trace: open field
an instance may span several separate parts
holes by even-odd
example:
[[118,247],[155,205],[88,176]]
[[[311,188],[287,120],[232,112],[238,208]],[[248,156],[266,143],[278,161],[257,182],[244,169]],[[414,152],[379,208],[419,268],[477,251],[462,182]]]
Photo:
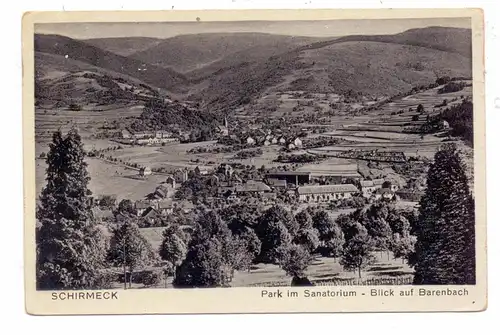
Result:
[[[360,285],[367,281],[372,281],[370,285],[377,281],[386,281],[385,284],[391,283],[398,284],[410,283],[413,275],[413,269],[400,259],[394,259],[392,253],[380,252],[373,252],[375,259],[374,263],[362,271],[362,278],[358,279],[358,273],[344,270],[337,259],[317,256],[306,271],[308,278],[316,285],[336,286],[351,285]],[[260,286],[264,287],[275,286],[289,286],[292,279],[279,266],[270,264],[254,264],[249,271],[236,271],[230,286],[237,287]],[[148,240],[151,243],[154,250],[158,250],[162,240],[162,233],[165,227],[156,227],[152,228],[141,228],[141,232]],[[166,288],[172,288],[172,277],[167,279]],[[163,281],[154,288],[165,288],[165,282]],[[144,288],[142,284],[133,284],[132,288]],[[124,285],[117,282],[113,286],[118,288]],[[114,269],[119,273],[122,269]]]
[[[355,123],[351,121],[348,125],[342,122],[344,118],[332,117],[329,123],[338,125],[337,129],[320,135],[351,141],[350,143],[307,150],[311,154],[334,155],[339,152],[350,150],[364,150],[397,151],[404,152],[406,156],[420,156],[432,158],[437,150],[445,143],[444,139],[432,134],[423,135],[403,133],[403,127],[408,124],[422,124],[424,121],[411,121],[412,116],[416,114],[416,109],[419,104],[423,105],[427,115],[437,113],[435,106],[447,99],[449,105],[460,103],[460,96],[472,96],[472,87],[466,87],[458,92],[438,94],[440,86],[382,105],[379,110],[371,111],[369,118],[358,118]],[[391,115],[404,108],[405,113]],[[413,111],[409,112],[410,107]]]
[[[336,259],[324,257],[316,257],[306,272],[307,277],[317,286],[375,285],[378,283],[387,285],[391,284],[395,285],[400,284],[411,284],[413,276],[413,269],[399,259],[394,259],[391,254],[374,252],[375,262],[361,272],[361,277],[360,279],[357,272],[345,271]],[[246,287],[257,286],[261,287],[282,286],[290,286],[292,278],[285,273],[278,265],[266,264],[256,264],[251,267],[250,271],[236,271],[230,285],[233,287]],[[172,277],[168,277],[166,285],[164,280],[155,287],[149,287],[152,289],[173,288],[172,281]],[[134,283],[131,288],[138,289],[145,289],[144,285]],[[113,286],[115,288],[123,287],[122,283],[115,282]],[[122,269],[117,268],[112,269],[117,273],[121,273]]]
[[340,158],[329,158],[318,163],[305,164],[297,169],[297,171],[307,172],[311,172],[312,176],[324,176],[328,175],[337,176],[344,176],[348,177],[355,176],[359,176],[357,169],[357,164],[355,160],[352,160]]
[[148,240],[152,247],[155,251],[159,250],[159,248],[163,240],[163,235],[162,237],[163,231],[167,228],[163,227],[150,227],[148,228],[141,228],[140,230],[142,235]]
[[[243,286],[286,286],[290,285],[292,278],[286,275],[284,271],[276,265],[262,264],[258,264],[253,266],[250,272],[237,272],[231,283],[234,287]],[[306,273],[308,277],[313,283],[323,285],[341,285],[346,282],[351,282],[358,279],[358,274],[353,272],[344,271],[336,258],[317,257],[309,267]],[[393,259],[392,255],[382,254],[375,252],[376,262],[362,272],[362,280],[372,280],[386,278],[400,279],[407,278],[413,274],[413,270],[399,259]]]
[[[102,195],[116,195],[118,200],[125,199],[137,200],[142,199],[148,194],[154,191],[159,184],[165,181],[165,176],[161,175],[150,175],[143,179],[139,177],[137,170],[132,169],[110,163],[97,159],[91,158],[87,158],[88,170],[91,179],[89,184],[89,188],[95,196]],[[36,189],[38,195],[45,184],[45,173],[46,165],[44,160],[36,159]]]

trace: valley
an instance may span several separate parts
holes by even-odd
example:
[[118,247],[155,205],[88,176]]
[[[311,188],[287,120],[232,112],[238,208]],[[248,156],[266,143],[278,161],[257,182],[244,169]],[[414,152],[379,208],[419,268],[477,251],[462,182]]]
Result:
[[[293,216],[308,208],[325,211],[332,221],[382,203],[402,211],[416,211],[427,186],[427,172],[437,152],[446,144],[454,144],[459,148],[467,169],[468,182],[473,191],[473,158],[472,109],[473,87],[469,29],[429,27],[390,35],[313,37],[249,33],[225,33],[181,35],[169,38],[114,37],[79,40],[63,36],[36,34],[35,39],[36,90],[35,95],[36,191],[39,196],[46,184],[47,157],[54,132],[59,130],[64,134],[76,127],[83,144],[90,181],[88,185],[99,224],[108,234],[116,222],[118,204],[130,199],[131,210],[143,236],[156,251],[160,248],[165,228],[178,222],[184,228],[193,229],[193,218],[206,208],[221,210],[240,204],[254,206],[257,214],[280,205]],[[411,281],[414,273],[405,256],[379,245],[371,251],[373,264],[357,272],[346,269],[337,258],[316,253],[305,275],[317,285],[341,285],[346,281],[373,279]],[[235,271],[232,286],[288,286],[291,278],[280,265],[255,262],[244,271]],[[172,287],[170,278],[151,287]],[[143,270],[162,271],[162,262]],[[111,199],[112,205],[100,205],[102,198]],[[124,282],[115,278],[111,287],[119,287]],[[109,269],[117,276],[123,270],[113,267]],[[134,289],[145,286],[134,283]]]

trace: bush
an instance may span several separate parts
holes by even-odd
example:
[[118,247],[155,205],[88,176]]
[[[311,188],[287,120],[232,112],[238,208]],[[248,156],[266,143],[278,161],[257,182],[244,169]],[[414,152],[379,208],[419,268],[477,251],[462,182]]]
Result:
[[75,103],[71,103],[69,106],[69,110],[74,111],[81,111],[82,109],[83,108],[79,105]]
[[281,251],[280,256],[280,263],[283,269],[289,276],[302,278],[305,274],[305,271],[309,265],[312,261],[312,257],[308,251],[303,246],[297,245],[292,244]]
[[[157,285],[161,282],[162,275],[162,271],[154,269],[151,270],[134,271],[132,275],[132,283],[139,284],[144,284],[144,286],[149,287]],[[119,282],[123,283],[124,279],[123,273],[116,276]],[[131,272],[127,271],[126,279],[128,283],[130,280],[130,273]]]
[[113,288],[113,283],[119,281],[119,277],[117,274],[110,271],[104,271],[98,275],[97,278],[96,286],[100,289],[109,289]]
[[146,287],[150,287],[159,285],[161,282],[162,276],[162,272],[158,270],[151,270],[147,271],[144,271],[141,280],[142,278],[142,284]]
[[452,79],[448,76],[442,76],[444,77],[440,77],[436,80],[436,84],[439,85],[443,85],[449,82]]
[[467,85],[463,82],[450,82],[445,85],[445,86],[438,90],[438,94],[448,93],[455,92],[462,90]]

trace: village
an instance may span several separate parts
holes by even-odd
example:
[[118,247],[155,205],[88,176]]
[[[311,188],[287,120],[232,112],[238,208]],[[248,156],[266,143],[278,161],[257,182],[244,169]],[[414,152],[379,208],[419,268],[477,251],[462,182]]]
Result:
[[[431,86],[412,93],[412,99],[406,99],[379,101],[376,109],[365,110],[355,117],[328,116],[312,127],[306,109],[301,117],[270,117],[267,121],[259,116],[249,119],[239,114],[227,117],[211,131],[212,137],[207,141],[193,141],[191,132],[168,129],[136,131],[124,124],[107,127],[111,133],[99,148],[94,145],[98,141],[89,140],[89,166],[100,166],[92,176],[99,189],[94,195],[97,211],[103,198],[108,200],[105,208],[115,208],[121,200],[130,200],[135,214],[144,227],[161,226],[168,216],[179,211],[187,215],[199,204],[222,207],[239,203],[254,204],[264,208],[279,204],[295,211],[310,206],[324,208],[335,214],[339,210],[354,210],[381,201],[394,203],[414,209],[425,190],[425,171],[429,160],[440,145],[449,138],[450,123],[440,117],[444,107],[436,107],[443,97],[456,104],[467,99],[471,87],[465,87],[462,91],[445,94],[436,94],[440,87]],[[120,189],[105,185],[113,179]],[[101,174],[105,165],[108,175]],[[410,128],[416,130],[416,134],[409,133]]]
[[[312,173],[279,171],[265,173],[263,179],[242,181],[230,165],[219,166],[217,173],[209,173],[196,168],[194,170],[180,169],[173,174],[166,177],[164,182],[157,187],[143,200],[138,200],[133,203],[137,216],[145,220],[150,220],[150,224],[154,226],[154,220],[161,216],[172,214],[176,204],[183,206],[184,201],[176,198],[176,193],[183,183],[187,183],[191,179],[200,179],[215,189],[212,196],[208,196],[202,199],[206,202],[220,201],[229,204],[254,199],[268,207],[277,202],[280,196],[282,203],[291,205],[296,203],[311,204],[317,204],[346,201],[358,197],[364,198],[363,202],[367,203],[379,200],[395,201],[407,198],[407,192],[398,185],[388,180],[381,179],[367,180],[349,178],[348,180],[342,177],[339,184],[312,184]],[[151,168],[140,168],[139,175],[143,178],[148,178],[152,173]],[[346,181],[354,181],[357,185],[351,184]],[[410,192],[414,194],[424,194],[420,192]],[[415,197],[412,201],[419,201]],[[322,176],[313,175],[317,178]]]

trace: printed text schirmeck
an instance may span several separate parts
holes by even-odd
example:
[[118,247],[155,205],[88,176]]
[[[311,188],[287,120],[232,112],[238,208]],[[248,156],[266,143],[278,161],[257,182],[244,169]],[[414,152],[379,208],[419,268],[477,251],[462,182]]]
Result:
[[105,292],[54,292],[51,294],[52,300],[118,300],[118,291],[109,292],[111,291],[107,291]]

